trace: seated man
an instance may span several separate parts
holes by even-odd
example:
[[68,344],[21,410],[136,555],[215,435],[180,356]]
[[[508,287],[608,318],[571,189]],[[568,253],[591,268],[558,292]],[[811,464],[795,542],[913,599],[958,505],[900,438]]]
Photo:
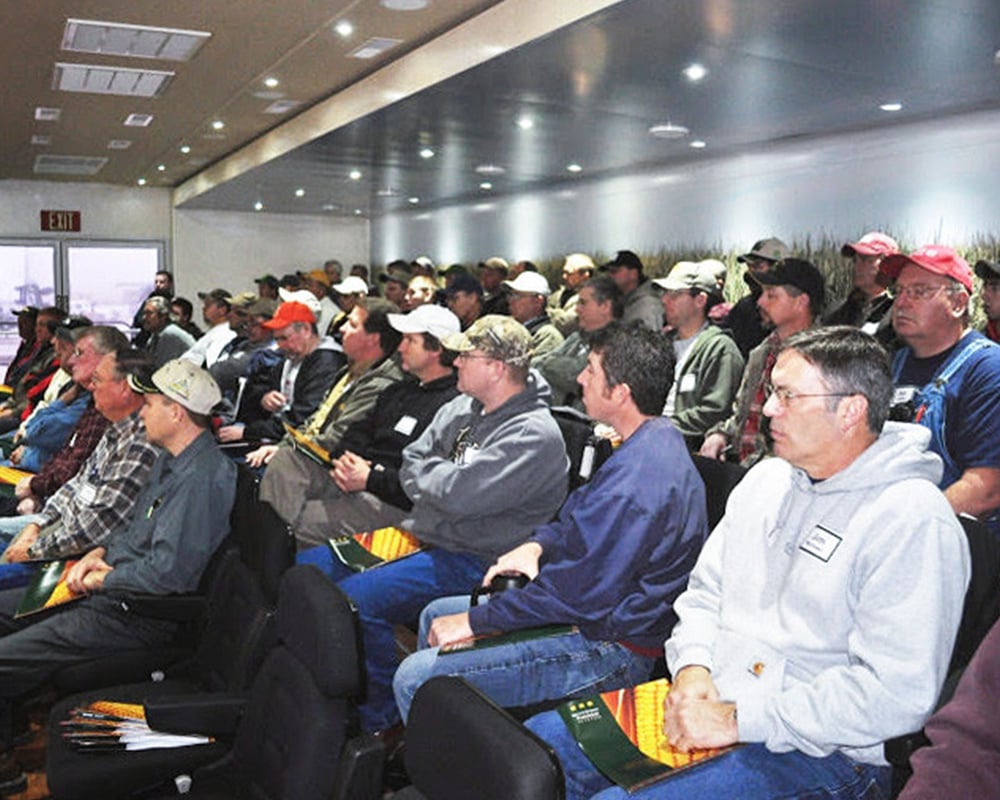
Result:
[[108,353],[101,360],[92,378],[94,406],[111,423],[93,452],[73,477],[50,497],[39,514],[0,519],[0,535],[6,544],[17,533],[3,555],[4,565],[0,566],[0,587],[6,588],[26,584],[34,570],[17,562],[60,558],[84,552],[100,544],[130,517],[137,497],[147,481],[158,450],[148,442],[139,412],[143,405],[142,395],[133,391],[128,384],[128,377],[146,378],[151,370],[149,356],[134,349]]
[[562,343],[547,353],[532,358],[532,367],[542,374],[551,387],[554,405],[568,405],[582,409],[577,377],[586,365],[591,337],[615,320],[621,319],[623,312],[623,295],[612,279],[605,275],[598,275],[583,284],[576,295],[575,314],[578,326]]
[[899,418],[911,419],[931,431],[931,448],[945,463],[940,485],[956,513],[965,513],[983,520],[995,534],[1000,535],[1000,346],[969,328],[969,307],[973,276],[967,262],[949,248],[929,244],[909,254],[889,255],[882,263],[883,274],[894,282],[893,324],[897,335],[905,344],[893,358],[893,376],[896,387],[894,402]]
[[148,335],[143,346],[144,350],[149,353],[156,368],[182,355],[194,345],[195,339],[192,335],[171,320],[170,303],[169,298],[155,295],[146,300],[141,311],[142,328]]
[[137,512],[101,546],[89,551],[69,572],[67,584],[72,591],[88,595],[85,599],[63,606],[32,624],[11,617],[24,591],[20,589],[0,593],[0,629],[6,633],[0,640],[0,752],[0,791],[9,792],[23,785],[23,779],[11,754],[13,704],[63,666],[130,649],[143,648],[168,642],[177,628],[175,623],[122,612],[120,602],[110,595],[117,591],[169,594],[194,591],[209,560],[228,532],[230,512],[235,498],[236,466],[218,451],[211,433],[209,413],[220,397],[218,388],[206,372],[185,360],[175,360],[156,371],[148,385],[131,379],[132,387],[147,393],[141,413],[149,441],[163,448],[136,503]]
[[561,275],[562,286],[550,295],[547,301],[548,317],[564,336],[568,336],[577,329],[576,308],[579,297],[578,290],[594,275],[596,267],[590,256],[582,253],[571,253],[565,257]]
[[546,308],[546,300],[551,290],[545,277],[536,272],[523,272],[514,280],[502,281],[508,292],[507,300],[510,314],[513,318],[522,323],[532,336],[532,357],[535,358],[553,350],[564,341],[563,335],[551,321]]
[[406,557],[356,575],[336,560],[326,545],[299,554],[299,561],[316,564],[341,585],[358,606],[362,625],[368,686],[366,703],[360,707],[362,728],[371,732],[389,728],[399,720],[391,685],[397,661],[392,625],[412,623],[428,601],[469,590],[480,581],[489,563],[525,540],[533,528],[550,520],[564,499],[567,485],[567,460],[562,435],[548,408],[548,389],[529,368],[530,334],[509,316],[489,315],[476,321],[465,333],[444,338],[443,345],[455,351],[460,396],[443,406],[423,434],[404,450],[399,479],[414,507],[402,525],[429,547]]
[[[468,595],[434,601],[423,611],[421,625],[423,649],[406,659],[395,674],[394,693],[404,722],[417,688],[433,675],[460,675],[503,706],[520,706],[552,699],[621,688],[648,680],[663,642],[676,621],[672,603],[683,590],[707,533],[704,487],[674,426],[659,414],[673,376],[673,353],[662,334],[635,327],[611,326],[597,336],[580,378],[587,415],[614,428],[624,442],[587,483],[568,497],[555,521],[537,528],[526,542],[500,557],[482,580],[486,586],[496,573],[521,572],[532,580],[523,589],[512,588],[470,609]],[[576,625],[574,633],[536,638],[483,649],[438,655],[438,648],[473,636],[553,624]]]
[[667,322],[673,329],[671,340],[676,360],[674,380],[662,413],[671,418],[691,449],[697,450],[711,427],[724,421],[728,416],[743,373],[744,360],[729,332],[709,323],[708,313],[715,304],[722,301],[715,275],[706,264],[690,262],[678,262],[667,277],[653,281],[663,292],[662,300]]
[[388,322],[404,336],[399,346],[404,379],[390,385],[379,395],[373,411],[348,427],[334,452],[338,456],[330,473],[333,484],[322,498],[308,501],[296,524],[295,533],[300,545],[316,545],[333,536],[352,534],[400,524],[413,506],[400,484],[399,473],[403,449],[421,435],[440,407],[458,395],[451,353],[442,347],[440,339],[460,330],[459,320],[448,309],[434,305],[419,306],[408,314],[388,314]]
[[[803,332],[785,342],[773,371],[765,413],[770,417],[776,456],[755,466],[732,492],[725,516],[709,537],[683,593],[674,604],[679,621],[665,647],[673,685],[666,702],[664,734],[681,751],[743,742],[746,746],[634,793],[633,798],[700,798],[887,797],[890,774],[883,756],[883,740],[919,728],[932,711],[947,670],[970,574],[968,544],[956,516],[937,487],[941,461],[927,450],[928,434],[915,426],[885,423],[892,391],[887,354],[873,338],[855,328],[839,327]],[[625,790],[610,785],[578,748],[558,714],[552,712],[530,720],[528,725],[557,748],[567,778],[568,798],[625,798]]]
[[[395,306],[380,298],[360,298],[351,311],[344,327],[342,345],[348,360],[317,409],[297,430],[328,451],[336,450],[345,431],[353,423],[370,415],[380,394],[384,389],[402,379],[402,372],[393,356],[402,336],[388,323],[388,314],[398,311]],[[282,518],[301,534],[308,520],[304,515],[311,502],[338,495],[339,491],[329,478],[327,469],[294,448],[287,434],[278,445],[266,445],[248,454],[247,460],[253,468],[268,464],[261,486],[261,499],[270,503]],[[312,533],[312,541],[324,540],[324,530]]]

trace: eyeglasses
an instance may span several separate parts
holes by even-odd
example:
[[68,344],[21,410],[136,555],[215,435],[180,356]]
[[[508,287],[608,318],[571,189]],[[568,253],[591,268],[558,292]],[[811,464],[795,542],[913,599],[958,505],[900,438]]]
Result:
[[782,407],[788,407],[790,403],[797,399],[813,397],[844,397],[851,396],[858,393],[801,393],[786,389],[782,387],[776,387],[769,383],[765,387],[765,391],[768,396],[774,396]]
[[929,300],[938,294],[942,289],[951,292],[961,288],[950,284],[931,285],[927,284],[913,284],[905,286],[893,286],[889,291],[890,295],[894,298],[906,297],[909,301],[920,302]]

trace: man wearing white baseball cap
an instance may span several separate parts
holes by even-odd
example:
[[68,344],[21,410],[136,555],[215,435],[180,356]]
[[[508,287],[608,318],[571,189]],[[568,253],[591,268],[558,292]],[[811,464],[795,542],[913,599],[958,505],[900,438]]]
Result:
[[546,301],[551,292],[548,282],[541,273],[525,271],[518,275],[516,279],[503,281],[503,286],[509,291],[508,300],[510,315],[524,326],[532,336],[532,356],[535,357],[553,350],[563,342],[564,336],[551,321],[546,309]]

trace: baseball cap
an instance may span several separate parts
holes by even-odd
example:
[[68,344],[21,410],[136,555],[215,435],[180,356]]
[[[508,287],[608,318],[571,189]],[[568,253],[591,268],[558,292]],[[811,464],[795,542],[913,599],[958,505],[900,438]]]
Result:
[[446,295],[450,296],[460,291],[482,295],[482,286],[476,278],[467,272],[457,272],[451,284],[446,291]]
[[398,313],[391,313],[387,315],[390,326],[401,333],[427,333],[440,340],[446,337],[460,332],[462,326],[457,316],[447,308],[432,304],[425,304],[415,308],[406,314]]
[[332,287],[334,291],[341,295],[360,294],[367,295],[369,287],[366,282],[361,278],[355,275],[350,275],[342,281],[336,284]]
[[427,256],[418,256],[411,262],[412,264],[432,271],[435,269],[433,261]]
[[703,270],[698,262],[682,261],[674,265],[669,274],[663,278],[655,279],[652,283],[667,291],[680,291],[694,289],[708,293],[717,292],[717,284],[715,278],[707,269]]
[[602,271],[608,271],[614,268],[625,267],[637,270],[642,274],[643,268],[642,263],[638,256],[632,251],[628,250],[619,250],[613,260],[603,265],[600,269]]
[[253,280],[255,284],[265,284],[276,289],[279,287],[279,281],[273,274],[266,274]]
[[386,283],[391,281],[407,286],[411,277],[410,273],[402,269],[397,269],[390,268],[379,275],[379,282]]
[[779,261],[768,271],[755,276],[756,280],[763,285],[792,286],[806,294],[819,305],[823,304],[825,297],[825,284],[823,276],[819,269],[809,261],[796,258],[786,258]]
[[890,280],[895,280],[907,264],[913,264],[930,272],[954,279],[963,285],[971,295],[973,285],[972,272],[967,262],[952,249],[941,245],[931,244],[922,246],[908,255],[899,253],[888,256],[879,265],[879,272]]
[[594,271],[596,268],[592,258],[588,255],[581,253],[573,253],[566,256],[562,270],[572,273],[582,270],[587,270]]
[[152,374],[150,382],[136,375],[129,375],[128,382],[133,391],[143,394],[161,393],[193,413],[205,415],[210,413],[212,409],[222,399],[219,387],[209,373],[188,360],[179,358],[167,362]]
[[316,324],[316,316],[311,308],[304,303],[294,302],[285,302],[280,305],[272,318],[262,324],[266,329],[277,330],[296,322]]
[[231,307],[244,308],[248,308],[258,300],[258,295],[252,292],[241,292],[235,295],[229,296],[226,299]]
[[273,316],[279,305],[278,301],[273,298],[259,298],[249,307],[248,312],[253,316],[270,318]]
[[978,260],[974,267],[975,274],[982,280],[994,280],[1000,277],[1000,262],[991,262],[984,260]]
[[788,248],[786,244],[779,239],[772,237],[755,242],[750,251],[737,257],[737,261],[743,263],[752,259],[761,259],[773,262],[777,262],[788,257]]
[[288,303],[293,302],[302,304],[306,306],[313,312],[314,316],[318,319],[321,314],[322,307],[320,302],[311,291],[303,289],[292,291],[283,288],[279,288],[279,296],[282,301]]
[[899,252],[899,247],[896,241],[884,233],[875,231],[867,233],[856,242],[849,242],[844,244],[841,250],[842,257],[852,257],[856,254],[864,256],[891,255]]
[[506,275],[509,269],[509,263],[501,257],[493,256],[478,264],[480,269],[490,269],[499,271]]
[[536,272],[525,271],[518,275],[513,281],[509,280],[503,281],[503,285],[516,292],[520,292],[528,294],[536,294],[548,297],[551,293],[551,288],[544,276]]
[[93,325],[92,321],[87,317],[80,315],[70,315],[59,322],[54,332],[55,337],[67,342],[74,342],[82,329]]
[[722,262],[716,259],[709,258],[698,262],[698,266],[701,271],[705,272],[717,281],[726,277],[728,272],[727,266]]
[[488,356],[507,363],[517,365],[527,365],[531,356],[531,335],[521,323],[506,315],[489,314],[478,319],[463,333],[452,334],[442,339],[442,345],[446,348],[460,353],[478,349]]
[[230,301],[230,292],[224,289],[218,288],[207,292],[198,292],[197,295],[201,301],[209,300],[229,306]]
[[317,269],[302,273],[301,272],[303,278],[313,280],[320,283],[328,288],[331,286],[330,280],[326,273],[323,269]]

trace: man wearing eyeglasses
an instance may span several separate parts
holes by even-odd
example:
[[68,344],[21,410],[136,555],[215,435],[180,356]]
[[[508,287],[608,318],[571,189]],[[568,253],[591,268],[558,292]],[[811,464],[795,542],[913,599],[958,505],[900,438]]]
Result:
[[994,342],[1000,342],[1000,262],[992,262],[981,260],[975,264],[974,272],[982,281],[981,302],[987,319],[987,323],[983,333]]
[[835,797],[845,800],[889,796],[890,770],[883,757],[883,740],[918,729],[931,713],[944,680],[970,574],[969,553],[960,524],[936,484],[940,461],[927,450],[928,433],[915,426],[886,422],[892,388],[888,356],[875,339],[851,326],[806,331],[787,339],[771,374],[772,390],[763,411],[771,420],[775,456],[752,468],[730,496],[725,516],[710,535],[674,608],[679,620],[664,648],[673,684],[665,702],[664,736],[681,751],[743,743],[743,747],[629,795],[594,769],[555,711],[536,717],[527,724],[555,747],[566,775],[567,800],[592,796],[604,800],[679,800],[689,798],[780,798]]
[[905,345],[893,358],[893,377],[896,388],[893,400],[894,416],[921,424],[931,430],[931,449],[944,461],[944,472],[939,484],[956,513],[966,513],[984,521],[1000,536],[1000,399],[1000,347],[969,327],[969,305],[973,282],[969,264],[948,247],[928,244],[908,255],[892,255],[884,260],[881,269],[888,280],[894,281],[893,326]]

